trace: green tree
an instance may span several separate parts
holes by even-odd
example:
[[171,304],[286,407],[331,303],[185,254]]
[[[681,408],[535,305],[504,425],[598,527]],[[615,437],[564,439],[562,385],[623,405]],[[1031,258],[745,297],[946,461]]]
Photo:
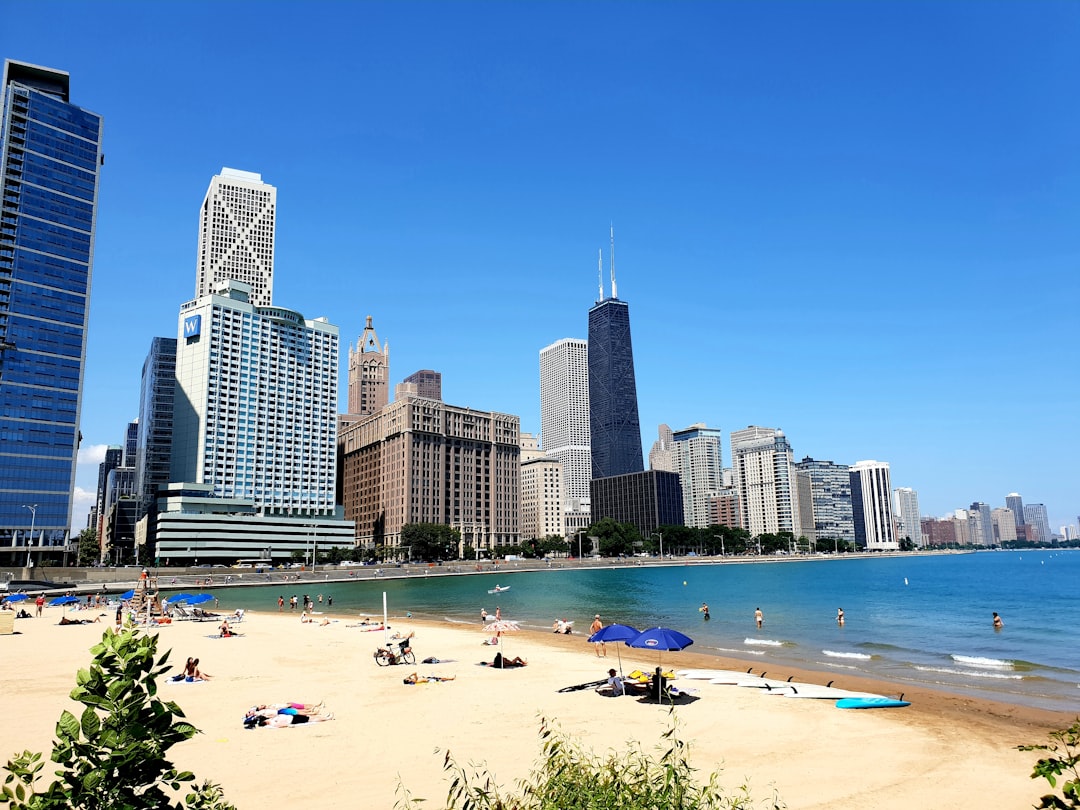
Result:
[[89,567],[94,565],[100,561],[100,550],[98,542],[96,529],[88,528],[81,531],[77,537],[78,547],[77,565],[81,567]]
[[1070,727],[1050,734],[1051,743],[1047,745],[1024,745],[1016,747],[1022,751],[1046,751],[1052,755],[1038,760],[1031,775],[1032,779],[1045,778],[1051,787],[1057,788],[1057,779],[1062,776],[1066,777],[1061,786],[1062,797],[1052,794],[1045,794],[1037,808],[1051,808],[1055,810],[1075,810],[1080,807],[1080,716]]
[[402,527],[400,545],[408,548],[409,559],[434,561],[457,559],[461,532],[444,524],[422,523],[406,524]]
[[[620,554],[628,554],[633,552],[635,542],[642,540],[635,526],[629,523],[620,523],[611,518],[604,518],[590,526],[582,535],[582,554],[586,556],[591,552],[592,545],[588,537],[598,537],[599,553],[604,556],[616,556]],[[578,553],[577,538],[575,537],[571,546],[573,555]]]
[[[28,751],[7,763],[0,803],[16,810],[97,810],[101,808],[129,808],[133,810],[196,808],[203,810],[236,810],[221,799],[220,787],[207,782],[198,787],[191,772],[178,772],[165,755],[168,749],[200,732],[184,719],[178,704],[157,698],[156,680],[167,671],[168,652],[156,660],[158,638],[129,627],[115,632],[111,627],[91,650],[94,659],[89,669],[80,669],[70,697],[85,707],[79,717],[64,709],[57,724],[51,759],[59,768],[53,773],[57,778],[45,787],[37,784],[44,765],[41,754]],[[194,789],[182,802],[174,801],[181,791]]]

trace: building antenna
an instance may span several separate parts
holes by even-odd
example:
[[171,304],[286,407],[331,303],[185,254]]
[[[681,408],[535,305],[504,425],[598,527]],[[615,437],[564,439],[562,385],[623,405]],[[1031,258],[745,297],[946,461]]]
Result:
[[617,290],[615,274],[614,245],[613,223],[611,224],[610,233],[611,246],[610,255],[612,298],[617,299]]
[[598,270],[599,292],[599,296],[598,301],[603,301],[604,299],[602,272],[602,249],[598,251]]

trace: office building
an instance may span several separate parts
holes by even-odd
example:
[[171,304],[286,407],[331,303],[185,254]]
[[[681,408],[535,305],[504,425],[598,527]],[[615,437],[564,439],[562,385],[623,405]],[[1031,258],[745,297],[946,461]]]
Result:
[[[32,533],[35,547],[65,547],[70,533],[78,449],[100,167],[102,163],[102,117],[71,103],[69,73],[7,59],[0,87],[0,386],[0,560],[24,565]],[[11,10],[4,18],[13,37],[18,16]]]
[[565,338],[540,350],[541,444],[547,456],[560,460],[563,471],[564,511],[585,517],[587,526],[589,515],[589,483],[592,477],[589,417],[589,375],[587,342],[579,339]]
[[674,440],[674,434],[671,428],[666,424],[660,424],[658,428],[658,438],[653,444],[648,455],[649,469],[676,471],[672,445]]
[[855,536],[855,542],[868,551],[890,551],[899,549],[899,544],[895,537],[891,504],[891,490],[889,464],[872,460],[858,461],[849,469]]
[[[294,534],[312,535],[314,543],[352,546],[353,526],[344,522],[336,504],[336,463],[339,329],[322,318],[307,320],[300,313],[277,306],[257,306],[250,301],[250,285],[229,279],[215,292],[184,304],[179,314],[170,477],[169,493],[158,498],[169,509],[193,510],[208,497],[250,506],[234,510],[237,543],[229,544],[227,521],[214,505],[207,508],[204,542],[193,543],[182,535],[194,525],[185,516],[158,514],[157,556],[172,559],[260,556],[265,547],[279,555],[287,548],[276,544],[273,532],[284,525],[282,544],[295,543]],[[260,523],[241,514],[244,510],[265,522],[262,541],[257,539]]]
[[376,412],[388,404],[389,384],[389,346],[381,344],[372,324],[372,317],[367,315],[365,328],[355,348],[350,344],[348,362],[348,413],[352,415],[368,415]]
[[753,537],[785,531],[800,536],[798,495],[792,449],[782,430],[755,426],[751,426],[743,430],[733,431],[730,438],[735,485],[739,494],[739,508],[742,525]]
[[449,526],[459,531],[462,545],[492,554],[502,547],[519,544],[521,484],[519,417],[475,410],[410,395],[366,417],[343,424],[338,452],[342,471],[342,500],[347,518],[355,522],[357,543],[369,549],[385,548],[390,555],[408,557],[408,549],[401,549],[401,530],[406,524],[431,523]]
[[715,495],[710,498],[710,525],[720,525],[732,528],[737,528],[741,526],[741,522],[739,514],[739,501],[737,488],[731,486],[723,486]]
[[682,488],[677,473],[657,470],[651,470],[592,480],[590,485],[593,523],[607,517],[619,522],[633,524],[642,538],[647,539],[663,525],[682,525],[684,521]]
[[722,434],[720,430],[707,428],[704,424],[698,423],[686,429],[673,433],[671,452],[675,470],[679,474],[683,497],[683,509],[685,525],[696,528],[706,528],[711,524],[710,501],[722,487]]
[[442,401],[442,376],[440,372],[426,369],[417,371],[403,379],[402,384],[415,386],[415,396]]
[[1048,543],[1054,538],[1049,525],[1047,511],[1044,504],[1026,504],[1023,506],[1024,512],[1024,523],[1034,527],[1036,536],[1033,538],[1035,542]]
[[170,482],[170,471],[176,377],[176,356],[177,342],[176,338],[154,337],[142,368],[135,467],[136,473],[135,489],[139,500],[138,520],[150,513],[155,505],[158,489]]
[[1025,524],[1024,507],[1022,497],[1017,493],[1011,493],[1005,497],[1006,507],[1012,511],[1016,522],[1017,536],[1021,535],[1021,529]]
[[1001,544],[1013,542],[1017,539],[1016,526],[1016,519],[1011,509],[1005,508],[995,508],[991,512],[995,543]]
[[521,491],[520,535],[523,542],[535,539],[544,539],[551,536],[566,537],[562,489],[562,463],[556,459],[546,456],[540,448],[536,437],[528,433],[520,433]]
[[220,174],[212,178],[201,208],[195,298],[199,299],[211,294],[225,281],[234,280],[248,285],[250,302],[257,307],[272,305],[276,203],[276,187],[263,183],[260,174],[223,167]]
[[123,447],[118,445],[111,445],[106,448],[104,460],[99,464],[94,511],[97,519],[92,528],[96,531],[99,543],[102,542],[106,509],[105,499],[109,473],[115,469],[120,468],[123,463]]
[[919,510],[918,493],[911,488],[902,487],[894,490],[893,494],[894,506],[894,515],[898,525],[900,534],[898,540],[908,536],[916,548],[922,547],[921,515]]
[[593,478],[605,478],[643,471],[642,447],[628,303],[618,299],[614,267],[614,260],[612,255],[611,274],[611,298],[605,298],[601,274],[598,302],[588,312],[588,368],[590,439]]
[[[848,465],[837,464],[827,460],[816,460],[810,457],[806,457],[795,465],[798,472],[809,477],[812,505],[814,540],[819,541],[842,541],[848,543],[855,542],[851,492],[850,469]],[[801,532],[806,536],[810,527],[804,525]],[[834,542],[834,547],[838,547],[838,542]]]
[[993,526],[990,507],[984,502],[973,502],[969,508],[972,518],[972,541],[974,545],[983,546],[991,546],[994,542]]

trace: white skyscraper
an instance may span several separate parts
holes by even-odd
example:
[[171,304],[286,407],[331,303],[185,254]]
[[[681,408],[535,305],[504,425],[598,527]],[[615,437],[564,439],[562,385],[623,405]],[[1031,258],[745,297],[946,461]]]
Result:
[[792,450],[782,430],[754,426],[731,432],[732,464],[739,497],[740,517],[743,527],[754,536],[766,533],[775,534],[781,531],[791,531],[797,538],[800,534],[798,494]]
[[683,498],[684,523],[689,527],[706,528],[711,524],[710,503],[722,487],[722,434],[720,430],[707,428],[704,424],[695,424],[689,428],[673,433],[671,454],[674,464],[674,471],[680,474]]
[[592,478],[587,340],[566,338],[540,350],[541,442],[546,454],[561,461],[563,466],[563,495],[567,512],[590,513],[590,482]]
[[891,502],[890,472],[888,463],[867,460],[856,462],[850,469],[852,503],[856,541],[867,550],[874,551],[899,550],[899,544],[894,535]]
[[921,535],[921,517],[919,509],[918,496],[917,492],[911,488],[903,487],[894,490],[893,494],[895,515],[900,527],[901,537],[909,537],[916,548],[923,546]]
[[322,318],[307,321],[297,312],[279,307],[259,307],[247,301],[248,285],[231,280],[222,284],[217,292],[182,305],[179,318],[170,481],[211,485],[214,498],[251,500],[259,514],[333,516],[335,512],[339,329]]
[[196,299],[212,293],[220,282],[231,279],[251,286],[250,302],[257,306],[271,306],[272,300],[276,203],[276,187],[262,182],[261,174],[224,168],[210,182],[200,213]]

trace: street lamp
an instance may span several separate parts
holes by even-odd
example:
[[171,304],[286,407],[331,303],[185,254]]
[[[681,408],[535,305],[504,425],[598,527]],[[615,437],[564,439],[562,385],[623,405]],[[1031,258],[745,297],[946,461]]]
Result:
[[726,556],[724,548],[724,540],[723,535],[713,535],[715,539],[716,538],[721,540],[722,556]]
[[28,545],[27,560],[26,566],[29,570],[32,564],[31,556],[34,537],[34,531],[36,519],[36,510],[38,505],[23,505],[23,508],[31,509],[32,516],[32,520]]
[[650,535],[659,537],[660,544],[659,549],[660,547],[660,557],[662,561],[664,558],[663,545],[663,541],[662,532],[657,532]]

